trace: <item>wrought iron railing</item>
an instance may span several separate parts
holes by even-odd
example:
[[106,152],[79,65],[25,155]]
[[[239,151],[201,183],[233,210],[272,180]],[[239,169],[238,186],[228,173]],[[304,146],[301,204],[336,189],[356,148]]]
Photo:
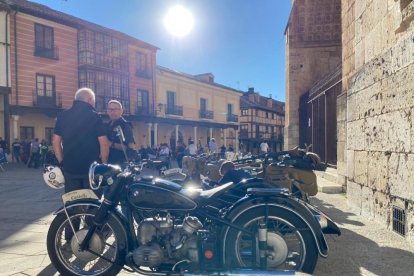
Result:
[[200,110],[199,113],[199,118],[204,119],[214,119],[214,111],[204,110]]
[[238,115],[230,114],[228,114],[227,117],[227,121],[230,122],[238,122]]
[[179,106],[175,105],[173,106],[167,105],[166,108],[166,114],[170,115],[183,116],[183,106]]

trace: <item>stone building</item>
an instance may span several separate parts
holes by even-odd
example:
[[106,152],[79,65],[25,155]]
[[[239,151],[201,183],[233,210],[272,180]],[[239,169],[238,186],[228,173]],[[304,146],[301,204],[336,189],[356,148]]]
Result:
[[342,5],[342,13],[343,75],[342,88],[346,96],[346,105],[342,104],[342,114],[346,114],[346,146],[344,150],[346,165],[344,176],[346,183],[349,204],[361,213],[386,225],[389,229],[398,233],[414,244],[414,130],[413,126],[414,96],[414,22],[414,0],[394,0],[390,1],[376,0],[369,1],[357,0],[343,0]]
[[254,88],[250,88],[240,97],[240,124],[239,139],[243,146],[243,151],[255,154],[259,153],[260,149],[260,144],[262,141],[266,141],[273,152],[283,150],[284,125],[285,119],[285,104],[270,97],[265,97],[254,91]]
[[[316,1],[304,0],[293,0],[292,8],[285,31],[286,43],[285,49],[286,79],[286,112],[285,149],[300,145],[302,148],[306,144],[313,144],[312,150],[320,154],[324,161],[336,164],[336,148],[331,147],[336,141],[336,137],[325,130],[329,128],[330,118],[335,118],[336,107],[330,103],[334,97],[330,94],[336,94],[337,89],[330,89],[326,84],[333,80],[327,75],[338,70],[341,62],[341,0],[320,0]],[[325,77],[325,82],[319,82]],[[327,140],[332,139],[333,143]],[[336,124],[335,119],[332,124]]]
[[[341,51],[341,63],[339,64],[341,80],[335,79],[335,70],[331,68],[331,74],[322,74],[318,77],[304,75],[301,80],[295,70],[300,70],[301,66],[292,62],[292,47],[288,42],[286,63],[288,72],[287,87],[288,110],[287,115],[287,139],[299,139],[294,123],[297,116],[294,110],[302,110],[302,105],[320,91],[331,89],[335,86],[336,100],[336,112],[337,166],[338,180],[346,189],[349,205],[361,214],[371,218],[387,226],[389,230],[398,233],[410,242],[414,244],[414,131],[412,121],[412,116],[414,109],[414,79],[411,71],[414,71],[414,0],[370,0],[342,0],[341,5]],[[302,7],[306,10],[315,11],[310,2],[320,5],[323,1],[306,1],[294,0],[286,35],[289,40],[292,29],[299,33],[300,28],[293,28],[295,15]],[[292,101],[292,96],[303,95],[299,104]],[[318,14],[328,14],[322,5]],[[331,82],[332,86],[328,86],[325,90],[321,84]],[[336,10],[331,11],[331,15],[336,17]],[[309,78],[313,81],[314,85],[309,85]],[[293,90],[294,86],[302,89]]]

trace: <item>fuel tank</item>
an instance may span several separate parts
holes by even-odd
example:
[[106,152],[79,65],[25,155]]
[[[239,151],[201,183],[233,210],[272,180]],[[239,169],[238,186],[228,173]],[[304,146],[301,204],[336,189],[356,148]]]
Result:
[[129,188],[127,197],[130,204],[136,208],[150,210],[150,209],[171,210],[178,210],[182,211],[195,209],[197,205],[194,201],[180,192],[179,184],[164,180],[156,180],[151,183],[143,183],[139,182],[132,184]]

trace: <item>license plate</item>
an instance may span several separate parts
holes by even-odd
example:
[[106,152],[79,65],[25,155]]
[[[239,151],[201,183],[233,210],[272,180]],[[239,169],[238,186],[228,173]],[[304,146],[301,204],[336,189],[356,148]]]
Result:
[[76,190],[71,192],[65,193],[67,194],[62,195],[62,199],[64,203],[68,203],[67,202],[76,200],[81,199],[87,199],[85,198],[94,199],[98,199],[98,198],[94,192],[92,190],[88,189],[79,189],[81,190]]

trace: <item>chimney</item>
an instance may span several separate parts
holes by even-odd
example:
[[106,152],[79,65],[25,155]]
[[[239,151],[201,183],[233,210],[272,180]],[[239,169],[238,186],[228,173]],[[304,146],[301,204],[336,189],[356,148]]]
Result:
[[248,93],[254,93],[254,87],[249,87],[248,89]]

